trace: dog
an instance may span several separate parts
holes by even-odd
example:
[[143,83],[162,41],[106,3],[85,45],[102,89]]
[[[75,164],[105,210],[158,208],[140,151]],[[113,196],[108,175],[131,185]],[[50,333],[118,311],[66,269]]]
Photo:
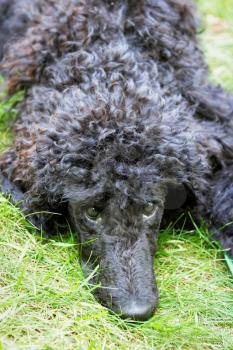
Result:
[[[15,136],[14,145],[0,156],[1,181],[2,192],[11,193],[13,202],[21,201],[22,209],[38,228],[50,233],[61,229],[68,223],[75,227],[80,248],[80,259],[87,274],[99,267],[92,281],[99,285],[94,292],[97,299],[104,305],[123,317],[138,320],[146,320],[152,316],[158,303],[158,294],[153,266],[156,243],[161,225],[177,219],[181,213],[189,212],[196,221],[204,219],[213,237],[221,242],[223,248],[233,255],[233,148],[233,97],[219,86],[208,83],[208,69],[197,39],[198,22],[194,4],[186,0],[70,0],[16,0],[8,2],[1,0],[0,5],[9,3],[8,15],[1,17],[1,27],[6,28],[6,20],[12,30],[3,32],[0,44],[3,54],[2,69],[6,73],[9,95],[21,89],[25,91],[24,100],[18,105],[19,113],[13,129]],[[15,23],[20,23],[20,31],[15,31]]]

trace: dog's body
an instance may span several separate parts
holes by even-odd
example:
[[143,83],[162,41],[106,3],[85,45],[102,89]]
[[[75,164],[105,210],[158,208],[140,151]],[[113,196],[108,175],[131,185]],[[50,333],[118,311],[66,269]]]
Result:
[[[197,219],[205,219],[216,238],[233,254],[233,225],[221,228],[233,220],[233,97],[219,87],[211,86],[207,80],[207,69],[196,39],[197,25],[191,3],[184,0],[121,0],[117,1],[97,0],[36,0],[29,6],[26,1],[20,0],[20,9],[27,17],[25,34],[17,41],[8,45],[3,66],[8,71],[9,91],[13,92],[19,88],[27,88],[26,96],[20,107],[20,114],[14,129],[16,136],[14,148],[4,153],[0,159],[2,174],[3,190],[11,188],[12,184],[25,193],[24,211],[30,213],[43,211],[66,213],[79,233],[79,242],[90,241],[82,247],[82,261],[91,269],[98,263],[101,267],[97,279],[106,288],[98,288],[96,294],[104,304],[127,317],[146,320],[152,313],[158,300],[153,271],[153,258],[161,219],[165,222],[187,210]],[[50,218],[46,213],[32,216],[37,226],[50,227],[50,223],[57,223],[56,216]],[[14,6],[14,17],[18,13]],[[7,41],[6,35],[2,43]]]

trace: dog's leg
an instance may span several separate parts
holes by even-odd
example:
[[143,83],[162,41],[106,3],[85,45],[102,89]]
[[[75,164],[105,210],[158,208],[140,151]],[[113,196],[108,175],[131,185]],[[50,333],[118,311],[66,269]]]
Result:
[[[24,214],[27,214],[28,210],[28,204],[26,201],[26,197],[25,193],[22,192],[17,185],[10,181],[7,177],[3,175],[1,171],[0,172],[0,192],[10,197],[10,201],[15,205],[16,205],[21,209]],[[38,227],[36,220],[30,218],[31,223],[35,226]]]
[[[215,173],[211,188],[209,200],[211,219],[211,229],[215,236],[221,243],[224,249],[228,250],[230,255],[233,257],[233,136],[233,95],[225,91],[223,88],[210,85],[206,85],[195,91],[193,93],[198,102],[198,112],[203,118],[217,122],[215,129],[215,137],[221,145],[222,153],[221,157],[219,158],[222,168]],[[217,130],[217,124],[222,126],[225,136],[223,137]]]
[[[10,196],[10,200],[13,204],[17,205],[28,218],[31,223],[36,227],[41,230],[43,220],[45,215],[37,213],[36,215],[33,215],[30,201],[25,194],[21,191],[17,185],[10,181],[7,177],[3,175],[1,171],[0,172],[0,192],[1,192],[5,195]],[[29,213],[31,212],[32,214]]]
[[220,240],[224,249],[228,250],[230,255],[233,257],[233,164],[227,168],[217,173],[212,188],[210,195],[211,216],[212,228],[214,234],[216,238]]
[[17,185],[7,179],[0,171],[0,192],[2,192],[7,195],[10,195],[11,199],[14,204],[18,203],[24,200],[25,200],[25,194],[19,189]]
[[[40,202],[40,198],[31,198],[21,191],[19,187],[8,179],[7,177],[3,175],[0,170],[0,194],[1,192],[5,195],[10,196],[11,202],[19,207],[30,222],[33,226],[37,228],[41,232],[43,232],[43,237],[48,237],[52,234],[57,232],[61,232],[67,224],[65,220],[62,221],[62,216],[58,213],[53,213],[51,208],[50,208],[43,203],[42,205]],[[64,221],[66,224],[65,226]]]

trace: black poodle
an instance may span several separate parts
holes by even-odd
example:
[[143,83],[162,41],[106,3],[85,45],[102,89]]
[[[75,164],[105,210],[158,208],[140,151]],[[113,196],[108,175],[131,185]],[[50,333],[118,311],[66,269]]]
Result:
[[198,26],[191,0],[0,0],[0,8],[9,5],[5,15],[1,15],[0,28],[12,28],[2,32],[0,48],[5,42],[2,69],[7,72],[9,95],[19,89],[24,89],[25,97],[19,108],[19,117],[14,126],[15,138],[14,147],[0,156],[2,191],[12,193],[12,200],[25,199],[22,206],[35,225],[51,232],[68,221],[77,229],[80,246],[80,256],[87,273],[100,265],[93,282],[101,284],[95,292],[98,299],[105,305],[123,316],[141,320],[147,319],[153,314],[158,298],[153,268],[153,262],[160,225],[178,217],[182,212],[189,211],[196,220],[205,219],[212,233],[233,256],[233,195],[233,97],[221,88],[208,84],[208,72],[196,36]]

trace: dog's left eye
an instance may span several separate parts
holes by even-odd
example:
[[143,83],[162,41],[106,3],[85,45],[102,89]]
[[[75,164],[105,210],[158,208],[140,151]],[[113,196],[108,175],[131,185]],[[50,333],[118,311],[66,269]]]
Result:
[[99,219],[100,215],[100,210],[98,210],[98,209],[94,207],[91,207],[87,209],[86,212],[86,216],[90,219],[94,221],[97,221]]
[[153,216],[155,213],[157,207],[152,203],[147,204],[144,208],[143,212],[143,216],[146,220],[147,219]]

